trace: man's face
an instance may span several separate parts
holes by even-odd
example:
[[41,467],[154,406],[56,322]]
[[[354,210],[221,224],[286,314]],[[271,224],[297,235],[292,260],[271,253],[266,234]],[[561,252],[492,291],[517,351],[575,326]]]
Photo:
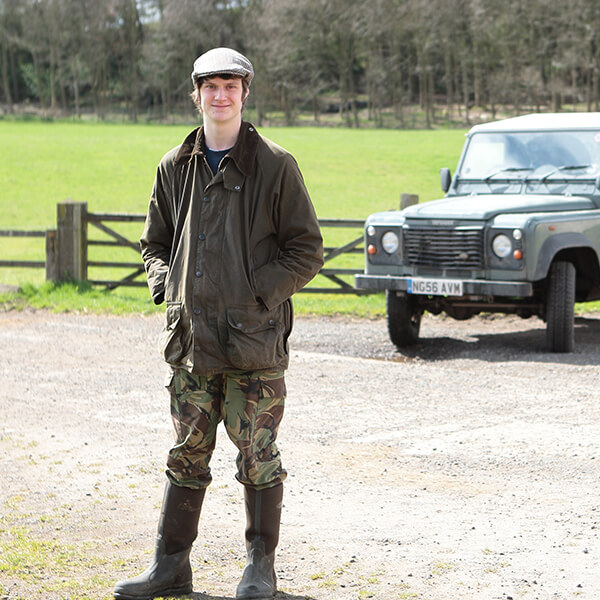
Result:
[[204,80],[200,88],[200,93],[201,107],[204,119],[212,120],[216,123],[225,123],[231,120],[238,119],[241,115],[245,94],[241,79],[237,78],[226,79],[216,76]]

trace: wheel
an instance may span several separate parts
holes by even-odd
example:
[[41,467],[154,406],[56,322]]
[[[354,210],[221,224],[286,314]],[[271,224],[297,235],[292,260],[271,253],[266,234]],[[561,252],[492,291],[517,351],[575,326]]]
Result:
[[394,290],[386,290],[386,303],[388,330],[391,341],[399,348],[417,344],[423,310],[411,295],[398,295]]
[[575,280],[576,270],[572,263],[564,261],[556,261],[551,265],[547,290],[546,307],[546,341],[548,350],[552,352],[572,352],[574,348],[574,314],[575,292]]

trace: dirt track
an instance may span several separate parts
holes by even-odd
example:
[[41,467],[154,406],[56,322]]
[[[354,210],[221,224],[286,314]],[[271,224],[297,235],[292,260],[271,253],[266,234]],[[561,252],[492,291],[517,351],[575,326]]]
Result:
[[[387,339],[384,322],[340,319],[298,319],[292,343],[292,362],[287,378],[289,396],[279,444],[288,472],[278,566],[281,599],[478,599],[600,599],[600,410],[599,406],[600,314],[577,321],[575,354],[555,355],[543,352],[543,323],[510,318],[476,319],[462,323],[436,318],[425,319],[422,343],[408,355],[397,354]],[[159,316],[123,318],[12,312],[0,314],[0,465],[4,473],[0,489],[0,549],[16,548],[17,527],[26,531],[26,540],[47,542],[28,558],[30,576],[11,574],[0,557],[0,599],[109,598],[113,581],[143,569],[151,554],[163,484],[163,460],[171,440],[167,394],[161,388],[166,371],[154,346],[163,319]],[[231,599],[243,564],[243,494],[233,477],[235,452],[222,431],[213,461],[214,482],[208,494],[201,522],[201,534],[193,552],[195,600]]]

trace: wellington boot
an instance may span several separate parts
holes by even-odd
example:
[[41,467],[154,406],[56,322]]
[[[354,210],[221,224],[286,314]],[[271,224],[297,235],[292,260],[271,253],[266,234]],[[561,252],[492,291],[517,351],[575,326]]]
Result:
[[192,545],[197,535],[197,530],[205,489],[193,489],[178,487],[168,482],[165,492],[159,525],[154,559],[149,568],[136,577],[116,583],[113,594],[117,600],[149,600],[158,596],[173,596],[190,593],[192,589],[192,573],[189,557]]
[[273,598],[276,592],[276,576],[274,567],[275,551],[279,537],[283,485],[279,483],[276,487],[261,490],[245,487],[245,499],[247,519],[246,537],[247,561],[242,577],[236,591],[236,600],[268,600]]
[[114,597],[119,600],[148,600],[160,596],[173,596],[190,593],[192,589],[192,572],[189,560],[191,547],[174,554],[166,554],[164,550],[164,542],[159,538],[156,545],[154,560],[148,569],[136,577],[118,582],[115,586],[113,593]]
[[243,573],[242,578],[236,590],[236,599],[242,599],[246,600],[253,599],[272,599],[276,592],[276,576],[274,568],[275,552],[265,556],[264,543],[260,540],[256,540],[251,543],[251,547],[248,553],[247,563]]

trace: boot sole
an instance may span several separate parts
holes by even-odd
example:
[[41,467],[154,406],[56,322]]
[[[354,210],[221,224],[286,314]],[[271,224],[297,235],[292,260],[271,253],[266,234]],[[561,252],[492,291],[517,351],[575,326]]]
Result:
[[150,595],[133,595],[125,593],[114,592],[113,597],[117,600],[151,600],[157,597],[179,596],[191,594],[193,590],[192,584],[186,584],[176,587],[168,587],[158,590]]
[[277,592],[276,589],[273,593],[265,592],[254,592],[250,591],[247,593],[238,595],[237,591],[235,596],[236,600],[273,600],[275,597]]

